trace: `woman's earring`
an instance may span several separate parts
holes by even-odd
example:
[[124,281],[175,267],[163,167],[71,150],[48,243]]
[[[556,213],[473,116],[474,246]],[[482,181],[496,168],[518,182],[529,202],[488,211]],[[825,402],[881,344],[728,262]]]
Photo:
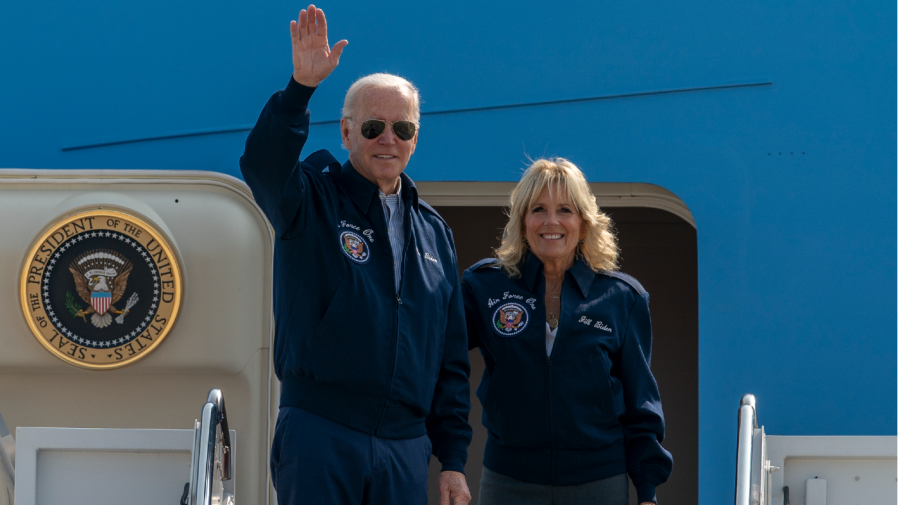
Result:
[[581,240],[578,240],[578,244],[582,244],[584,243],[583,239],[579,239]]

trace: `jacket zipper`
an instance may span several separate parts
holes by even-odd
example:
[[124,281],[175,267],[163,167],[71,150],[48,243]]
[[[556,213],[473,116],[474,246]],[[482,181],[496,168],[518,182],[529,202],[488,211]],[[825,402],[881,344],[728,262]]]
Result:
[[555,446],[554,439],[554,412],[552,399],[553,387],[553,378],[551,357],[554,353],[558,345],[558,339],[560,332],[560,324],[563,312],[563,308],[564,300],[562,295],[561,301],[559,307],[559,324],[556,328],[555,339],[554,338],[552,349],[547,358],[548,387],[549,401],[549,422],[550,444],[550,459],[549,463],[550,473],[550,484],[554,483],[554,450]]
[[[399,335],[399,312],[400,308],[403,303],[401,299],[401,291],[405,276],[404,268],[406,264],[405,259],[408,251],[412,228],[411,219],[411,209],[410,207],[404,216],[404,227],[409,231],[403,230],[405,238],[400,268],[400,277],[399,288],[396,294],[397,305],[395,311],[394,325],[395,331],[394,335],[395,339],[393,364],[390,379],[390,387],[387,395],[385,399],[382,412],[374,432],[378,435],[386,410],[386,408],[393,391],[398,357]],[[390,257],[393,257],[393,248],[392,243],[388,238],[387,242],[390,249]],[[389,238],[389,221],[385,222],[387,230],[387,235]]]
[[390,385],[387,396],[385,398],[383,404],[383,408],[375,430],[375,436],[379,436],[380,432],[379,431],[385,414],[388,401],[392,394],[398,357],[399,312],[399,308],[402,304],[400,295],[397,293],[396,298],[397,302],[394,319],[395,337],[395,341],[393,363],[390,379]]
[[550,484],[552,484],[554,479],[553,478],[552,464],[554,461],[554,449],[555,445],[554,440],[554,431],[553,427],[554,423],[554,417],[552,397],[553,383],[552,378],[551,359],[547,359],[548,386],[549,420],[550,448],[549,469],[550,467]]

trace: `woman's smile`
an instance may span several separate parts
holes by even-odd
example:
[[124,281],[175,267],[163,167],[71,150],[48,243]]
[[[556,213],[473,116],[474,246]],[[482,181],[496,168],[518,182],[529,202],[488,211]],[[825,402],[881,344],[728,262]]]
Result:
[[525,236],[532,252],[545,264],[550,263],[565,269],[573,263],[578,242],[585,234],[582,224],[582,219],[574,204],[569,199],[564,188],[554,188],[551,192],[548,186],[543,188],[536,200],[528,209],[524,220]]

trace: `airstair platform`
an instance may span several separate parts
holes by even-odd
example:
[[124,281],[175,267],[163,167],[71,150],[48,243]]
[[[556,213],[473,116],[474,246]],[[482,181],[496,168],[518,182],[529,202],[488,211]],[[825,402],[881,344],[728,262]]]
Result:
[[898,504],[898,436],[781,436],[767,435],[763,426],[759,426],[755,396],[748,394],[743,397],[739,411],[736,488],[735,505],[828,505]]

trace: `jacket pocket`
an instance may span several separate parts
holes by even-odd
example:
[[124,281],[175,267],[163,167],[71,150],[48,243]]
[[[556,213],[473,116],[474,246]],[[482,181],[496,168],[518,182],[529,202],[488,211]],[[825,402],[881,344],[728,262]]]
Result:
[[546,374],[537,370],[527,370],[522,368],[502,369],[497,365],[490,377],[490,383],[484,399],[484,408],[489,420],[487,427],[499,443],[506,447],[531,448],[544,448],[550,445],[550,430],[549,411],[546,407]]
[[619,429],[615,429],[618,424],[613,406],[612,389],[600,352],[585,352],[579,357],[570,361],[555,371],[552,393],[553,401],[553,426],[552,430],[556,447],[564,449],[584,449],[599,448],[613,442]]
[[389,377],[393,347],[392,342],[385,344],[381,339],[375,338],[375,334],[389,335],[393,324],[392,318],[395,311],[388,310],[375,296],[368,294],[350,277],[346,277],[339,284],[314,334],[312,341],[308,347],[309,355],[300,359],[314,375],[311,379],[333,386],[347,388],[357,393],[374,394],[385,386],[372,378]]
[[599,405],[601,409],[601,419],[606,422],[616,423],[617,416],[614,406],[613,387],[612,389],[610,374],[605,368],[604,361],[601,356],[591,355],[590,358],[593,363],[592,369],[595,375],[595,383],[597,387],[597,396],[596,401]]

